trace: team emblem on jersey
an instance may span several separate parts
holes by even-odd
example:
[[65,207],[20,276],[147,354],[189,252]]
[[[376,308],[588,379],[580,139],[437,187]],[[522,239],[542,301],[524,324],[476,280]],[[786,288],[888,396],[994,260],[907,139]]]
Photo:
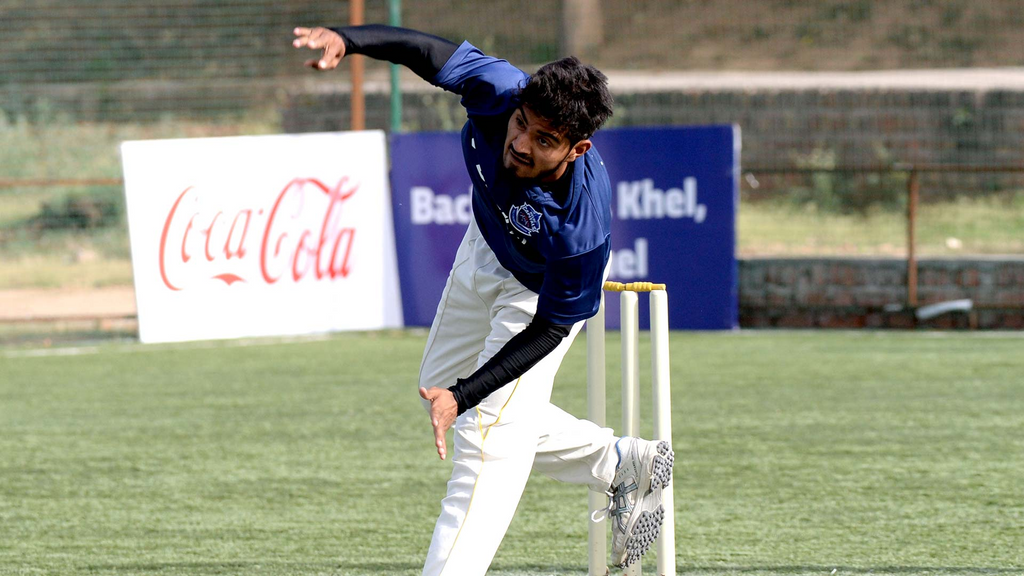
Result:
[[520,233],[528,236],[540,230],[540,214],[535,208],[525,202],[520,206],[513,206],[510,211],[509,216],[510,223],[514,229]]

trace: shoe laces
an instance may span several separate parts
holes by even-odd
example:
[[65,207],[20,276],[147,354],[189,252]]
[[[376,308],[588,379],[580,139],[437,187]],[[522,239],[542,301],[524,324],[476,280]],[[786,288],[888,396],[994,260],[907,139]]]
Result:
[[609,499],[608,504],[605,508],[594,510],[590,515],[590,520],[594,523],[600,522],[610,517],[614,504],[614,493],[607,489],[605,492]]
[[[594,510],[590,515],[591,521],[595,523],[600,522],[612,516],[615,508],[615,499],[616,493],[612,490],[605,490],[604,492],[610,500],[606,508]],[[623,453],[620,445],[623,440],[629,439],[628,435],[618,438],[615,444],[615,449],[618,457],[618,461],[616,465],[616,473],[622,465]]]

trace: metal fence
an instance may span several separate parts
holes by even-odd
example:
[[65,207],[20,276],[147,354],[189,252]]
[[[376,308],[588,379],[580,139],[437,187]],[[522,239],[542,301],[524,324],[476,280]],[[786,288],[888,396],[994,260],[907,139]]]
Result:
[[[495,0],[485,3],[460,0],[403,0],[401,23],[458,41],[465,39],[526,69],[572,51],[608,72],[618,105],[611,125],[738,123],[744,137],[740,255],[921,255],[1024,254],[1020,231],[1024,227],[1024,61],[1024,14],[1016,0],[892,0],[793,0],[680,2],[673,0]],[[351,82],[348,64],[328,75],[301,68],[305,55],[290,47],[291,29],[297,25],[345,25],[350,2],[243,0],[4,0],[0,10],[0,289],[131,284],[117,145],[125,139],[229,135],[349,129]],[[456,99],[407,74],[402,76],[402,130],[457,129],[463,118]],[[388,70],[384,64],[368,61],[365,80],[367,127],[390,128]],[[919,166],[914,247],[908,245],[909,166]],[[365,22],[388,22],[388,0],[365,0]]]
[[[1024,38],[1019,33],[1024,17],[1015,0],[904,0],[882,3],[865,0],[793,0],[682,2],[670,0],[494,0],[484,3],[455,0],[405,0],[401,12],[403,24],[456,40],[469,39],[481,48],[528,68],[571,51],[607,70],[644,71],[838,71],[977,68],[1024,66]],[[349,2],[242,0],[80,0],[71,3],[52,0],[6,0],[0,8],[0,90],[6,117],[39,120],[63,114],[76,120],[133,122],[185,115],[212,118],[275,110],[290,92],[324,89],[325,81],[304,72],[288,41],[293,25],[344,25],[348,20]],[[366,22],[388,22],[388,0],[364,0]],[[344,70],[326,82],[342,90],[347,84]],[[371,73],[384,67],[370,63]]]

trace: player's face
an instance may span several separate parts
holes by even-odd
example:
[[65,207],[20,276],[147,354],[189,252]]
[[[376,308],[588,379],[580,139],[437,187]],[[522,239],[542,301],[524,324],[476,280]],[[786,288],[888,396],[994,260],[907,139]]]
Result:
[[548,120],[534,113],[527,106],[521,106],[511,116],[508,126],[503,157],[503,165],[518,178],[535,179],[542,181],[553,181],[562,175],[567,164],[590,148],[590,143],[586,140],[574,145],[555,129]]

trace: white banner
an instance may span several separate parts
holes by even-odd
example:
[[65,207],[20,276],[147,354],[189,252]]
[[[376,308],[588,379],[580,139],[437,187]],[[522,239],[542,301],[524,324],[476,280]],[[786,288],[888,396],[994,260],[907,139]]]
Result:
[[383,131],[362,132],[124,142],[121,146],[140,334],[143,343],[256,336],[305,334],[341,330],[366,330],[402,326]]

